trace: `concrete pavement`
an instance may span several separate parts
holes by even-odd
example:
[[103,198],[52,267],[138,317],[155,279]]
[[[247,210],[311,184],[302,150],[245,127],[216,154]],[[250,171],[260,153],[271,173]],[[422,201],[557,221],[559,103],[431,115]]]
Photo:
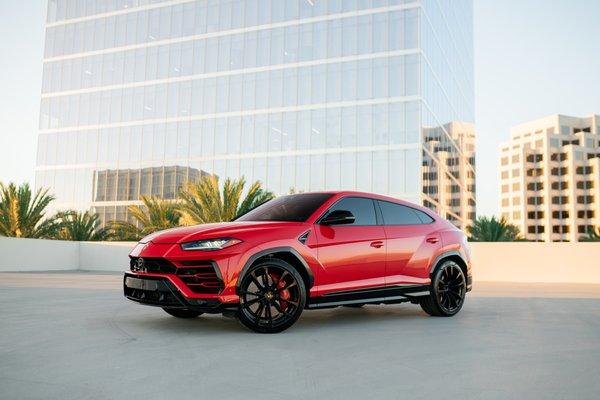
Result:
[[340,308],[331,310],[306,311],[296,325],[280,335],[258,335],[245,330],[235,320],[216,316],[203,316],[194,320],[178,320],[157,309],[134,304],[124,299],[120,291],[121,275],[81,273],[0,274],[0,399],[206,399],[210,398],[229,399],[254,398],[265,399],[402,399],[458,398],[462,399],[600,399],[600,285],[515,285],[479,284],[460,314],[453,318],[431,318],[414,305],[370,306],[359,309]]

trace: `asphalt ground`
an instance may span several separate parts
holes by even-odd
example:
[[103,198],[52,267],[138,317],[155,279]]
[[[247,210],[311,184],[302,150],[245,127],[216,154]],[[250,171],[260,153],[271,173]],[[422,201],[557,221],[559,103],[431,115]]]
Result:
[[233,319],[215,315],[205,315],[193,320],[181,320],[171,317],[159,309],[136,304],[122,298],[120,274],[74,273],[0,273],[0,399],[314,399],[600,399],[600,285],[520,284],[476,283],[461,312],[453,318],[430,318],[417,306],[409,304],[307,311],[291,329],[276,335],[252,334]]

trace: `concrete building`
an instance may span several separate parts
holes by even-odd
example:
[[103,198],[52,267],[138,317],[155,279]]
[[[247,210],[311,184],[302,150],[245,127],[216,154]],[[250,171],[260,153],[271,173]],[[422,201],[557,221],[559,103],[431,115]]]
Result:
[[[429,128],[423,128],[423,141],[424,145],[422,169],[423,192],[426,197],[424,205],[434,209],[436,204],[441,205],[445,210],[445,217],[463,230],[473,223],[476,216],[475,157],[475,129],[474,124],[454,121],[441,127]],[[429,204],[430,200],[434,201],[434,204]],[[449,143],[450,139],[454,143]]]
[[[95,171],[127,171],[176,166],[184,179],[194,178],[189,171],[205,171],[223,178],[245,176],[248,181],[259,180],[274,193],[344,189],[377,192],[425,204],[462,227],[474,216],[474,187],[464,179],[474,174],[473,157],[467,155],[452,130],[453,121],[473,123],[473,70],[472,1],[386,0],[361,1],[321,0],[127,0],[119,1],[49,0],[36,177],[36,187],[50,187],[56,196],[55,208],[87,209],[94,206]],[[438,182],[423,178],[424,170],[447,170],[440,162],[461,165],[461,175],[447,176],[459,189],[451,187],[452,198],[439,198],[447,189],[431,189]],[[140,203],[136,199],[116,200],[126,179],[115,178],[104,202],[119,202],[108,215],[123,215],[118,207]],[[440,145],[424,142],[435,126]],[[167,193],[159,178],[151,193]]]
[[111,220],[131,220],[128,206],[137,203],[142,196],[153,196],[169,200],[175,200],[179,191],[188,180],[195,181],[208,173],[192,168],[177,166],[161,166],[136,169],[119,169],[94,171],[94,188],[92,206],[99,218],[102,225]]
[[520,228],[525,238],[537,241],[578,241],[591,227],[600,226],[600,116],[592,115],[581,118],[559,115],[553,115],[517,126],[511,129],[511,140],[501,146],[500,163],[500,206],[501,214]]

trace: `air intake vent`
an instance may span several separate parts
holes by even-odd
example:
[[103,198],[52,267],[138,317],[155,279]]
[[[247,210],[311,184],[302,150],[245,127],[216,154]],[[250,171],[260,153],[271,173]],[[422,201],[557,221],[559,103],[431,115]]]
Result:
[[204,260],[200,261],[185,261],[181,262],[181,266],[177,269],[177,276],[195,293],[208,293],[215,294],[223,290],[223,283],[217,272],[215,265],[209,261]]
[[306,231],[305,233],[301,235],[298,239],[300,243],[305,244],[310,234],[310,231]]

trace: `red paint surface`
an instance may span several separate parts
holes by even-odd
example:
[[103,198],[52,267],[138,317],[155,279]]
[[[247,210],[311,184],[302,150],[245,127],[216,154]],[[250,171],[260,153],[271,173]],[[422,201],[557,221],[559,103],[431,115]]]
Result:
[[[305,222],[232,222],[201,225],[172,229],[155,233],[143,239],[132,251],[131,257],[162,257],[177,265],[184,261],[210,260],[216,262],[224,282],[224,290],[218,294],[195,294],[174,274],[146,273],[127,271],[141,276],[146,275],[167,277],[187,298],[215,298],[227,303],[240,301],[235,290],[239,275],[246,262],[259,251],[283,246],[293,248],[304,258],[314,277],[314,285],[310,291],[310,297],[340,291],[400,284],[426,284],[430,282],[430,271],[436,258],[443,253],[451,250],[458,251],[470,268],[470,256],[466,243],[465,235],[451,224],[426,208],[390,197],[358,192],[336,192]],[[332,204],[347,196],[385,200],[422,210],[435,219],[432,224],[359,226],[345,225],[325,226],[315,223]],[[230,237],[241,239],[242,243],[218,251],[185,251],[180,248],[181,243],[204,239],[212,239]],[[311,232],[305,244],[300,243],[297,238],[307,231]]]

